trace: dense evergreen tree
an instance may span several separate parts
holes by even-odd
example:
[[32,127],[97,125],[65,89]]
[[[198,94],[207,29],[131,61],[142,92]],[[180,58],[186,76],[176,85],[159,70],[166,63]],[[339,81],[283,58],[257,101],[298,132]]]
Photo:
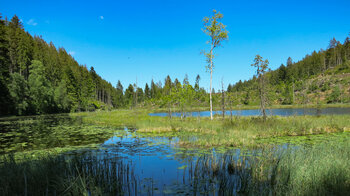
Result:
[[145,93],[145,99],[147,100],[151,98],[151,92],[149,87],[147,83],[145,85],[144,95]]
[[142,88],[138,87],[137,88],[136,93],[137,97],[136,95],[137,103],[140,103],[138,104],[142,103],[144,100],[144,93]]
[[123,87],[120,81],[121,80],[118,80],[116,88],[116,107],[119,108],[123,106],[124,104],[124,100]]
[[151,82],[150,96],[152,99],[156,98],[157,92],[158,90],[156,85],[153,80],[153,78]]
[[287,60],[287,67],[291,66],[292,64],[293,66],[293,61],[291,57],[290,56]]
[[199,85],[200,79],[201,79],[199,74],[196,76],[194,89],[197,91],[199,91],[199,87],[200,89]]
[[133,107],[134,105],[134,87],[131,83],[125,91],[125,104],[130,107]]

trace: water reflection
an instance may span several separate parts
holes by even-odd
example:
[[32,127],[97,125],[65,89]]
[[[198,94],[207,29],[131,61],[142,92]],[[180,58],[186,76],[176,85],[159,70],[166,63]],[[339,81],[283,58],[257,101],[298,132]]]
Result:
[[[333,108],[329,107],[331,108],[324,108],[320,109],[312,108],[293,108],[267,109],[267,111],[266,111],[268,115],[289,116],[298,115],[335,115],[350,114],[350,108]],[[256,116],[261,115],[261,114],[260,110],[256,109],[252,110],[232,110],[232,115],[239,116]],[[192,116],[209,117],[210,115],[210,111],[203,111],[201,112],[187,112],[183,115],[186,116]],[[159,116],[163,117],[168,116],[168,113],[151,113],[148,115],[153,116]],[[173,112],[172,116],[180,117],[182,114],[178,112]],[[213,111],[214,116],[215,115],[222,115],[222,111]],[[230,115],[230,111],[226,111],[225,113],[226,115]]]
[[248,174],[243,174],[248,166],[246,160],[250,157],[257,155],[260,150],[244,151],[237,149],[232,149],[225,151],[218,151],[215,149],[207,149],[203,150],[195,149],[183,149],[176,146],[178,138],[159,137],[149,138],[135,138],[132,133],[128,132],[122,137],[115,136],[107,140],[102,144],[100,149],[94,150],[88,152],[95,152],[97,156],[101,158],[113,156],[121,158],[132,168],[139,184],[137,192],[141,194],[161,195],[166,194],[194,195],[213,194],[229,194],[237,193],[246,189],[242,177]]

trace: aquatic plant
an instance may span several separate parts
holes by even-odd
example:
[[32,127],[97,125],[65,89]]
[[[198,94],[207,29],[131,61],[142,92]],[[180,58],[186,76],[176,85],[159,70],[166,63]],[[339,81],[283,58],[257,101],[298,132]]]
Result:
[[79,154],[81,155],[71,156],[64,155],[58,156],[44,156],[39,159],[33,160],[30,157],[24,158],[20,161],[16,161],[12,155],[8,155],[0,157],[0,195],[102,195],[106,194],[121,195],[125,193],[136,193],[137,187],[136,179],[132,168],[117,157],[108,156],[108,154],[104,154],[102,157],[92,153]]

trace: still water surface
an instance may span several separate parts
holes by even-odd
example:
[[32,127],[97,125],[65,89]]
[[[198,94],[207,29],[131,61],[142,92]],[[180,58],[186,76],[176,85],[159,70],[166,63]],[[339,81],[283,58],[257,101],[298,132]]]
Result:
[[[328,107],[330,108],[315,109],[317,108],[289,108],[271,109],[267,109],[266,111],[268,115],[288,116],[299,115],[335,115],[350,114],[350,107],[348,108],[339,108],[341,107],[334,108]],[[261,115],[261,113],[259,109],[255,109],[251,110],[232,110],[232,115],[239,116],[256,116]],[[188,116],[194,116],[209,117],[210,115],[210,111],[203,111],[199,112],[187,112],[183,115]],[[148,115],[153,116],[159,116],[164,117],[170,115],[167,113],[151,113]],[[171,114],[173,115],[172,116],[180,117],[182,114],[179,112],[175,112]],[[222,115],[222,111],[213,111],[213,115]],[[230,111],[226,111],[225,113],[226,115],[230,115]]]

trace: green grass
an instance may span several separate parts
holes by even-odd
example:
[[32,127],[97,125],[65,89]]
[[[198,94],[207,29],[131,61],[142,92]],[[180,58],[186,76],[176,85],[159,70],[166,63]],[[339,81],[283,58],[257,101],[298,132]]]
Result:
[[329,115],[317,117],[318,116],[301,116],[279,117],[277,116],[269,117],[265,123],[260,117],[235,117],[232,122],[228,119],[222,120],[221,117],[215,117],[213,121],[206,117],[196,118],[198,117],[188,117],[184,119],[177,118],[157,117],[152,117],[147,114],[151,111],[143,110],[117,110],[109,112],[79,113],[70,115],[77,116],[84,116],[83,121],[87,123],[108,126],[120,127],[125,126],[138,128],[137,133],[139,137],[168,136],[177,136],[180,140],[178,145],[188,147],[211,147],[215,146],[238,147],[244,146],[249,147],[260,145],[259,140],[262,139],[289,136],[300,136],[348,132],[350,131],[349,115]]
[[251,189],[256,191],[259,190],[258,192],[253,192],[253,194],[261,192],[267,193],[273,193],[273,195],[350,195],[350,139],[348,139],[342,142],[327,142],[310,147],[305,147],[297,149],[288,149],[281,152],[269,152],[265,153],[251,165],[251,172],[254,183],[251,184]]
[[[229,153],[219,156],[206,155],[199,157],[195,163],[189,166],[190,181],[191,187],[199,187],[198,191],[216,188],[218,195],[286,195],[290,196],[305,195],[350,195],[350,140],[348,137],[347,140],[342,142],[327,142],[310,147],[288,148],[263,148],[253,154],[253,156],[241,156],[238,160]],[[205,184],[201,184],[201,179],[208,179]]]
[[63,156],[43,156],[34,160],[30,157],[24,157],[19,161],[15,159],[12,155],[0,156],[0,195],[107,195],[122,195],[125,193],[132,193],[137,186],[135,178],[128,165],[124,163],[119,159],[106,155],[102,158],[98,158],[92,154],[87,154],[73,157]]

